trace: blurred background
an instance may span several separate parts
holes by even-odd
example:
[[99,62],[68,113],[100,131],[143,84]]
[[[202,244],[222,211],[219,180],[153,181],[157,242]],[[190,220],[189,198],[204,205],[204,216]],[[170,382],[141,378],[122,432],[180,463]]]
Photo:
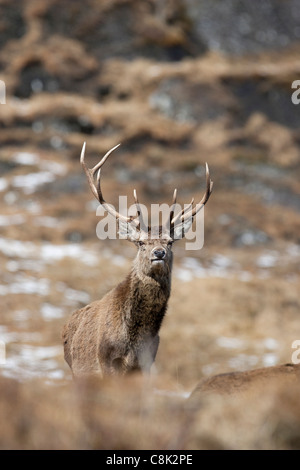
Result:
[[[116,442],[108,435],[95,440],[93,433],[73,436],[74,423],[62,431],[62,441],[52,411],[59,408],[53,397],[69,404],[70,371],[63,359],[61,328],[73,310],[99,298],[125,276],[135,255],[135,247],[123,240],[97,240],[97,207],[79,163],[82,144],[87,141],[86,158],[91,168],[108,149],[121,142],[122,146],[111,157],[103,172],[103,188],[106,200],[117,206],[119,194],[131,196],[135,187],[143,204],[170,202],[174,188],[178,187],[178,203],[183,204],[201,197],[205,187],[205,161],[209,165],[215,189],[205,209],[205,242],[201,251],[186,251],[184,241],[176,242],[171,301],[161,331],[161,342],[153,373],[163,378],[160,383],[165,396],[186,397],[200,379],[214,374],[291,362],[292,342],[299,339],[300,181],[300,106],[292,103],[292,82],[300,78],[300,9],[298,0],[265,0],[261,3],[232,0],[102,0],[68,1],[0,0],[0,79],[5,83],[6,101],[0,107],[0,266],[0,340],[5,346],[6,358],[0,366],[1,381],[0,412],[3,420],[13,411],[15,420],[0,438],[0,447],[33,448],[49,447],[130,448],[147,445],[135,435]],[[34,403],[47,396],[47,415],[37,412]],[[151,442],[154,447],[162,442],[156,428]],[[189,444],[201,447],[200,437]]]

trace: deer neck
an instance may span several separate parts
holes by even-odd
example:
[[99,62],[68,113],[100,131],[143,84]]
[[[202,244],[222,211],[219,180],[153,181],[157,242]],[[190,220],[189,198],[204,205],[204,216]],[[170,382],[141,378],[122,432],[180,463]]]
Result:
[[155,273],[148,275],[137,273],[133,270],[130,275],[131,279],[131,284],[133,292],[136,292],[137,298],[142,299],[149,300],[149,306],[151,309],[151,303],[155,303],[157,301],[167,301],[170,295],[171,283],[171,272],[159,274],[160,273]]
[[162,276],[150,276],[137,274],[134,268],[129,275],[128,280],[130,284],[130,295],[127,300],[126,317],[126,322],[130,331],[136,335],[138,329],[143,334],[156,335],[159,329],[167,308],[167,305],[170,294],[171,282],[171,272]]
[[154,266],[150,269],[144,267],[142,262],[141,264],[137,256],[134,261],[130,275],[133,288],[143,297],[149,297],[150,301],[154,300],[154,296],[168,299],[170,294],[171,282],[172,258],[162,266]]

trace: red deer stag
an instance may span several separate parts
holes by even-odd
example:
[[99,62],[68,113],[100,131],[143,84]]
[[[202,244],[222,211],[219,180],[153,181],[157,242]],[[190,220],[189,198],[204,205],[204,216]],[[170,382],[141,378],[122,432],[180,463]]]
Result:
[[136,244],[138,251],[131,270],[125,279],[102,298],[74,312],[63,329],[64,356],[75,377],[85,374],[101,376],[123,374],[136,370],[148,372],[155,359],[159,343],[159,330],[166,311],[170,294],[172,262],[172,244],[174,240],[182,238],[191,226],[196,214],[207,202],[212,191],[212,184],[206,164],[206,191],[201,201],[194,206],[194,199],[186,209],[174,215],[177,190],[175,189],[168,222],[165,226],[149,227],[144,224],[135,189],[134,196],[137,216],[124,216],[104,201],[100,181],[101,169],[108,157],[117,146],[111,149],[93,169],[88,169],[84,160],[85,142],[81,154],[81,162],[93,194],[103,207],[119,221],[119,233],[126,234],[126,238]]

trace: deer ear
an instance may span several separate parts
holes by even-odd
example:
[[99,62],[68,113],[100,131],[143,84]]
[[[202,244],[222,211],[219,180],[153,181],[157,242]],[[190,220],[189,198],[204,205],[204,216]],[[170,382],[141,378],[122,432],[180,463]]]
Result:
[[135,224],[122,221],[119,218],[118,225],[119,223],[119,228],[118,233],[121,239],[127,239],[130,241],[134,242],[138,240],[140,236],[140,233]]
[[175,225],[174,229],[173,230],[173,240],[175,241],[184,238],[186,234],[191,227],[193,222],[193,218],[191,215],[190,217],[183,221]]

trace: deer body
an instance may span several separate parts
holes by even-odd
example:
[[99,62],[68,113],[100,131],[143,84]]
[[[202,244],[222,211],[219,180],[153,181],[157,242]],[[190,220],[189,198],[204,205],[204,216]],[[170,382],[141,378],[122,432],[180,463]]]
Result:
[[[92,170],[87,169],[84,162],[84,146],[81,161],[86,173],[93,193],[99,201],[119,221],[119,232],[139,248],[130,272],[125,279],[102,298],[81,309],[75,311],[63,329],[62,333],[65,358],[75,377],[85,374],[108,375],[125,374],[132,371],[149,371],[155,359],[159,343],[159,330],[166,312],[171,289],[171,277],[173,257],[172,244],[176,238],[181,238],[191,225],[195,215],[203,206],[209,198],[212,188],[212,183],[207,169],[207,186],[205,195],[200,203],[194,209],[191,202],[188,213],[183,211],[175,217],[171,209],[170,214],[170,226],[146,227],[140,217],[140,209],[135,190],[134,195],[138,215],[134,217],[123,216],[107,205],[103,198],[100,183],[100,169],[113,149],[106,154],[98,165]],[[93,175],[98,170],[97,187],[94,183]],[[173,198],[173,206],[176,199],[176,189]]]
[[[126,278],[100,300],[94,302],[82,309],[75,311],[63,331],[63,337],[66,361],[72,369],[74,375],[79,375],[83,373],[98,373],[102,375],[122,373],[137,370],[149,371],[151,366],[155,359],[159,343],[158,333],[166,311],[171,287],[171,272],[172,254],[170,249],[168,266],[156,269],[147,274],[138,272],[134,266]],[[161,242],[157,240],[155,246]],[[134,263],[138,264],[137,258]]]
[[247,371],[240,371],[220,374],[207,378],[201,380],[197,385],[193,391],[190,398],[194,400],[201,398],[205,395],[209,395],[213,394],[243,399],[245,397],[249,399],[253,398],[257,398],[270,390],[275,390],[279,388],[283,385],[287,387],[292,387],[297,384],[300,385],[300,364],[294,364],[289,363],[279,365],[255,369]]

